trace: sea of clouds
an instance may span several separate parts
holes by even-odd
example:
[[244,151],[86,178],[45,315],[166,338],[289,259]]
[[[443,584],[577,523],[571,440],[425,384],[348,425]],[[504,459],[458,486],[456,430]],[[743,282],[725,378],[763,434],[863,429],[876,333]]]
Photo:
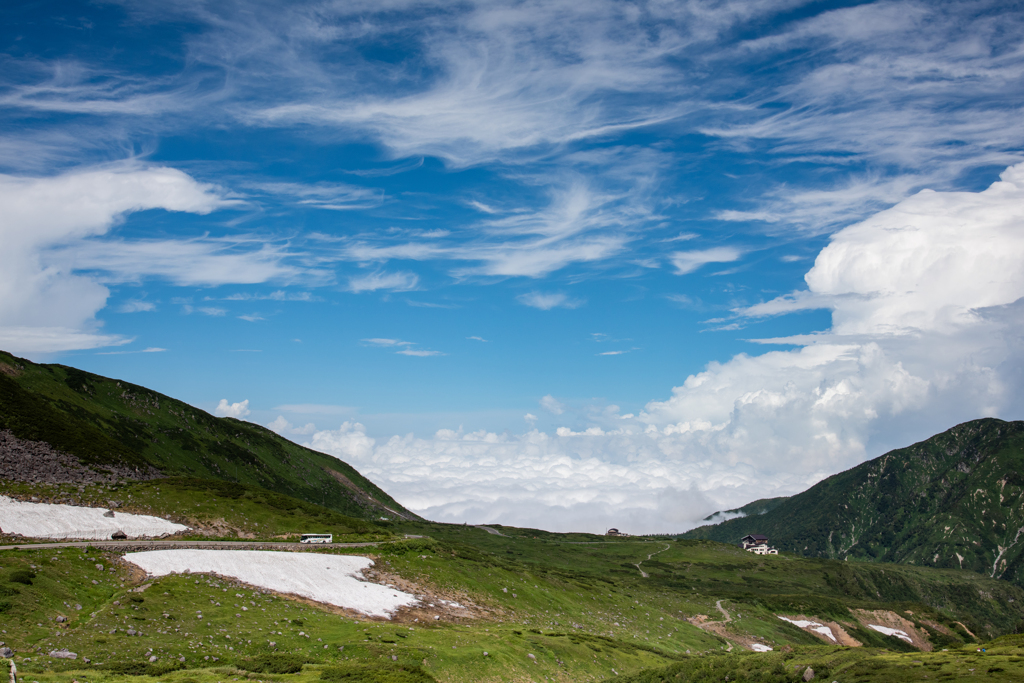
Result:
[[[428,518],[452,522],[501,523],[550,529],[601,532],[612,526],[632,532],[674,532],[697,526],[708,513],[762,498],[799,492],[827,476],[970,419],[987,416],[1012,418],[1021,416],[1024,303],[1024,164],[1007,168],[998,181],[980,193],[923,191],[834,234],[805,277],[807,288],[734,313],[738,320],[811,308],[832,309],[832,328],[820,333],[760,342],[778,347],[759,355],[741,354],[684,379],[667,398],[650,401],[638,415],[621,415],[613,405],[581,433],[564,427],[551,434],[535,429],[519,434],[441,430],[429,438],[407,435],[375,440],[358,422],[346,421],[338,429],[317,431],[306,441],[308,446],[348,461],[409,508]],[[288,423],[281,417],[274,425],[283,430]]]

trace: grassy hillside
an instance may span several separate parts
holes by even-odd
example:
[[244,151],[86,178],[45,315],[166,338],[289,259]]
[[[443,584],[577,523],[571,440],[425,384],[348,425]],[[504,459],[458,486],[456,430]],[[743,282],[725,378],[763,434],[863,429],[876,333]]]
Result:
[[178,476],[243,483],[319,504],[346,515],[370,519],[415,516],[346,463],[330,456],[299,446],[258,425],[229,418],[217,418],[184,403],[145,388],[60,365],[41,365],[0,352],[0,429],[7,429],[20,439],[46,443],[98,472],[116,470],[142,476],[155,472],[162,476]]
[[913,446],[899,449],[827,479],[761,515],[730,520],[690,531],[682,537],[735,543],[747,533],[767,534],[775,547],[809,556],[966,569],[1024,586],[1024,423],[985,419],[965,423]]
[[[552,534],[498,526],[499,536],[477,527],[398,521],[382,525],[392,533],[424,537],[383,544],[372,550],[377,581],[414,586],[432,601],[455,600],[472,610],[462,616],[425,608],[389,621],[365,618],[259,590],[222,577],[198,574],[147,579],[132,573],[113,552],[85,548],[0,550],[0,638],[12,647],[23,679],[43,683],[66,683],[74,678],[92,683],[141,683],[158,678],[166,683],[212,683],[238,679],[302,683],[317,681],[377,681],[384,683],[507,681],[596,681],[623,675],[627,681],[696,680],[708,673],[736,680],[795,680],[807,665],[842,676],[835,680],[890,681],[892,670],[935,673],[987,667],[1024,676],[1021,649],[1000,650],[982,660],[981,643],[1015,630],[1024,616],[1024,589],[965,571],[807,559],[792,555],[761,557],[715,542]],[[858,616],[874,609],[901,615],[928,639],[932,653],[864,627]],[[866,647],[837,648],[777,617],[801,615],[840,624]],[[169,507],[190,502],[165,480],[133,483],[118,493]],[[247,517],[264,504],[241,497],[209,496],[209,515],[227,519],[242,509]],[[267,525],[287,526],[286,512],[269,508]],[[80,656],[74,661],[49,658],[45,653],[64,647]],[[729,617],[714,630],[694,625],[708,616],[721,620],[720,609]],[[754,642],[775,648],[771,654],[752,653],[743,644]],[[364,554],[367,549],[317,548],[314,552]]]

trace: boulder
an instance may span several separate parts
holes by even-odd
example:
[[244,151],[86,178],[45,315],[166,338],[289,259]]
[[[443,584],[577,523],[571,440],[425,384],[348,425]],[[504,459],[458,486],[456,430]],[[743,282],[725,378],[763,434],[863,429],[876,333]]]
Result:
[[68,659],[76,660],[78,656],[77,653],[71,652],[63,647],[62,649],[50,651],[49,656],[53,658]]
[[815,672],[811,667],[807,667],[804,671],[802,678],[803,681],[808,682],[815,678]]
[[0,647],[0,657],[9,658],[13,658],[13,652],[11,648],[6,646],[4,647]]

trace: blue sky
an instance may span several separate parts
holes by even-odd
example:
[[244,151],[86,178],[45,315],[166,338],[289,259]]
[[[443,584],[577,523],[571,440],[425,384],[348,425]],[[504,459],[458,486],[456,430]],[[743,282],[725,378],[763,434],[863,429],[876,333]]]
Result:
[[798,491],[834,472],[977,416],[1021,417],[1018,302],[1024,294],[1019,257],[1024,254],[1023,13],[1008,3],[790,2],[166,2],[47,2],[4,7],[0,31],[0,348],[38,360],[62,362],[151,387],[218,414],[243,417],[351,462],[410,507],[434,519],[528,524],[554,529],[680,531],[716,509]]

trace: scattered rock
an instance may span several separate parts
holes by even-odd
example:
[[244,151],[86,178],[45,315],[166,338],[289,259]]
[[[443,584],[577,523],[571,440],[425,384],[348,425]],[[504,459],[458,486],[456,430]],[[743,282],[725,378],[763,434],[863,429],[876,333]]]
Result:
[[149,657],[149,662],[151,662],[152,663],[157,661],[158,660],[157,656],[154,655]]
[[49,652],[49,656],[53,658],[68,659],[76,660],[78,656],[77,653],[71,652],[69,650],[62,648],[63,649],[55,650]]
[[[161,477],[160,472],[149,466],[144,472],[131,467],[109,464],[104,464],[105,474],[82,465],[77,457],[57,450],[45,442],[20,439],[9,430],[0,430],[0,479],[38,483],[107,483],[126,479],[137,480],[147,480]],[[29,500],[38,501],[38,497],[32,496]]]
[[0,647],[0,656],[7,658],[13,657],[13,650],[9,647]]
[[810,681],[815,678],[815,673],[811,667],[807,667],[803,673],[802,680],[806,682]]
[[67,617],[63,616],[64,615],[60,615],[55,618],[58,623],[62,623],[67,622]]

